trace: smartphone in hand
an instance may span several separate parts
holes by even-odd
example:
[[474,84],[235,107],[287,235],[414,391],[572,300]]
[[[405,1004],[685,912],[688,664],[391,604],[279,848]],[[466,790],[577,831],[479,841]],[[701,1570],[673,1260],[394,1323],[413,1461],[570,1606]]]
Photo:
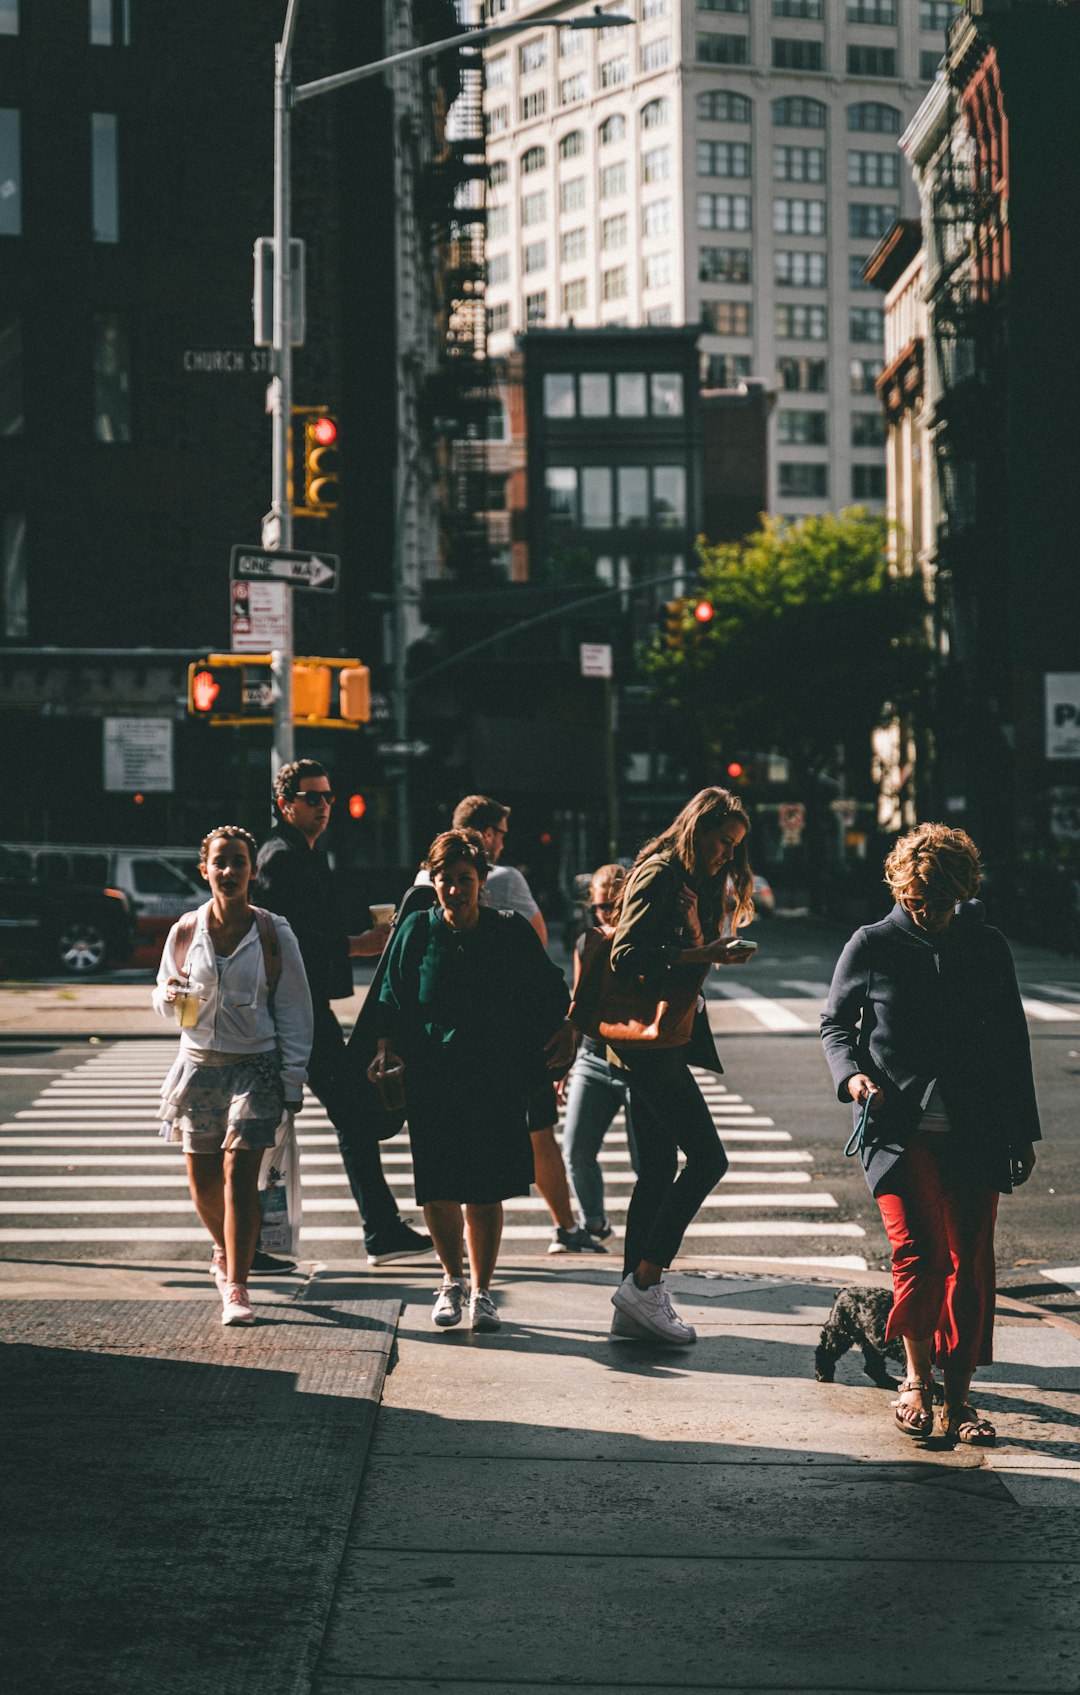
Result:
[[748,939],[735,938],[727,944],[727,951],[729,955],[742,956],[749,956],[758,950],[758,944]]

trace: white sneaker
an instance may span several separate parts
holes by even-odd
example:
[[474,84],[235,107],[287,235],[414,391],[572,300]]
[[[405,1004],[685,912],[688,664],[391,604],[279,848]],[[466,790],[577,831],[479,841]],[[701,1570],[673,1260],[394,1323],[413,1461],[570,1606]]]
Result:
[[693,1343],[697,1338],[693,1327],[682,1322],[675,1312],[663,1282],[645,1289],[638,1288],[631,1273],[624,1279],[611,1298],[616,1309],[634,1322],[656,1339],[678,1345]]
[[501,1320],[488,1291],[476,1288],[471,1294],[469,1303],[471,1328],[475,1331],[492,1332],[499,1330],[501,1326]]
[[432,1320],[436,1326],[444,1328],[455,1326],[461,1322],[463,1311],[464,1290],[461,1283],[445,1275],[441,1287],[436,1292],[436,1299],[432,1309]]
[[238,1284],[221,1284],[223,1306],[221,1323],[226,1326],[254,1324],[255,1318],[246,1287]]

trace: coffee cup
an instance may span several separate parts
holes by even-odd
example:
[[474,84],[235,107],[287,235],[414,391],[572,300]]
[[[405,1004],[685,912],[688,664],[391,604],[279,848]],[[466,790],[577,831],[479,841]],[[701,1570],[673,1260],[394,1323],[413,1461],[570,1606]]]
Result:
[[377,926],[390,925],[393,921],[396,909],[394,903],[375,903],[369,908],[373,923]]
[[382,1072],[377,1081],[377,1088],[383,1108],[388,1112],[402,1111],[406,1105],[405,1080],[404,1065],[399,1065]]

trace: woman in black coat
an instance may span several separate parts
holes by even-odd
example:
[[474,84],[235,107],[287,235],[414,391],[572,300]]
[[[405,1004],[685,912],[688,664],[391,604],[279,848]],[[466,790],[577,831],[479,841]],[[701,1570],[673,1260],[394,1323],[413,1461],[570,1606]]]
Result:
[[884,921],[858,929],[839,959],[821,1024],[822,1040],[839,1099],[853,1102],[856,1122],[869,1099],[872,1113],[861,1152],[865,1176],[879,1206],[892,1249],[894,1301],[886,1336],[903,1336],[908,1365],[894,1416],[899,1429],[920,1437],[933,1431],[931,1361],[944,1369],[943,1436],[968,1443],[992,1443],[996,1432],[967,1401],[974,1367],[992,1361],[995,1273],[993,1237],[999,1195],[1028,1180],[1035,1162],[1033,1143],[1040,1135],[1027,1027],[1010,951],[1002,933],[985,923],[981,903],[973,899],[982,878],[978,851],[965,832],[927,823],[900,839],[885,862],[886,880],[898,903]]

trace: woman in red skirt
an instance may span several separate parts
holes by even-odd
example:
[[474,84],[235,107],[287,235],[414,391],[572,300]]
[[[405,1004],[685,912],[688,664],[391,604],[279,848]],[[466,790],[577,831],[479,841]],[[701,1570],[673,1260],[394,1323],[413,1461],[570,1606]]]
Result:
[[999,1196],[1028,1180],[1035,1163],[1033,1144],[1040,1136],[1027,1027],[1010,951],[1002,933],[985,923],[982,904],[974,898],[982,878],[977,849],[966,832],[926,823],[899,840],[885,862],[885,879],[897,902],[887,919],[857,930],[838,961],[820,1030],[839,1099],[853,1102],[856,1120],[869,1099],[872,1114],[860,1152],[866,1178],[879,1206],[892,1250],[894,1301],[886,1335],[903,1337],[908,1367],[894,1415],[901,1431],[927,1437],[933,1429],[931,1364],[941,1366],[944,1383],[941,1435],[953,1441],[992,1443],[996,1432],[968,1401],[973,1369],[991,1361],[995,1290],[994,1231]]

